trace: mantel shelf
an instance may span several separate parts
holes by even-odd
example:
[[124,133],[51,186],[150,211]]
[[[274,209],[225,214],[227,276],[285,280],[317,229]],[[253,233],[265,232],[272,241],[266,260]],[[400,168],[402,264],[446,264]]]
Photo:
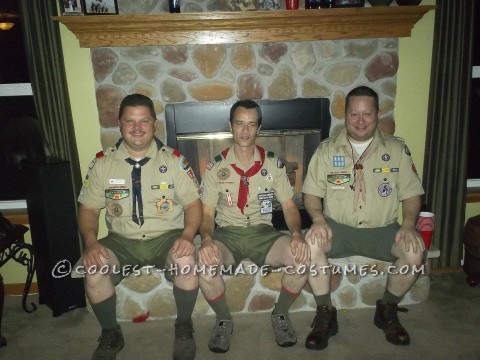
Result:
[[193,44],[249,43],[262,42],[287,42],[321,40],[406,37],[411,35],[412,27],[429,11],[435,9],[435,6],[390,6],[386,7],[348,8],[288,11],[286,10],[272,11],[224,12],[187,13],[174,14],[166,13],[155,14],[74,16],[52,17],[61,22],[77,36],[81,47],[104,47]]

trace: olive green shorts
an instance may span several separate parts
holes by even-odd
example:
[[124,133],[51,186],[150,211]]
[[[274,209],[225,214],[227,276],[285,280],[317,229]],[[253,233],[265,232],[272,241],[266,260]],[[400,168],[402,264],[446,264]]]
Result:
[[276,240],[285,235],[285,234],[277,230],[269,225],[264,224],[247,227],[233,226],[218,227],[214,232],[213,239],[222,243],[228,248],[234,257],[235,265],[236,266],[244,259],[248,258],[258,266],[264,265],[266,257]]
[[357,228],[341,224],[336,222],[328,218],[326,220],[332,231],[332,246],[330,252],[326,255],[330,258],[340,258],[358,255],[390,262],[397,259],[391,253],[392,247],[395,241],[395,237],[400,225],[396,222],[383,227],[373,228]]
[[[157,269],[165,269],[167,257],[174,242],[181,236],[183,229],[172,229],[155,238],[144,240],[132,240],[117,234],[111,233],[99,240],[102,245],[112,251],[118,259],[120,268],[112,277],[114,284],[118,284],[124,277],[133,272],[137,272],[141,267],[148,266],[153,266]],[[172,275],[167,271],[165,271],[165,277],[172,282]]]

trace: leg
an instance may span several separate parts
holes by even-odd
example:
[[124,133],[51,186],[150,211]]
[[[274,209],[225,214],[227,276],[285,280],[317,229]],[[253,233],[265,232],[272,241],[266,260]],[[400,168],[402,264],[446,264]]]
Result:
[[398,308],[398,304],[406,293],[415,282],[418,277],[420,268],[423,262],[424,252],[419,250],[416,254],[411,250],[407,252],[402,241],[397,245],[393,245],[391,252],[396,259],[388,275],[386,290],[382,300],[378,300],[376,306],[376,312],[374,321],[375,325],[384,331],[387,341],[397,345],[408,345],[410,342],[410,338],[407,332],[400,323],[396,312],[402,310]]
[[199,281],[200,287],[205,298],[216,314],[216,321],[214,327],[208,346],[212,352],[222,353],[229,350],[230,342],[230,336],[233,331],[233,326],[232,317],[226,301],[225,292],[225,284],[221,272],[221,267],[233,266],[235,262],[232,254],[228,248],[219,241],[215,241],[219,251],[219,265],[217,269],[210,269],[204,264],[199,262],[200,269],[205,266],[205,269],[199,273]]

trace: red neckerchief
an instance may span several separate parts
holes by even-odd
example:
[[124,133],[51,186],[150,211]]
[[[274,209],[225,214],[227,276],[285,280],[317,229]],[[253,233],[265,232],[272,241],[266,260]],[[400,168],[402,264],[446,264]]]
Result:
[[[230,164],[237,174],[241,176],[241,179],[239,185],[239,191],[237,203],[238,208],[240,209],[242,214],[244,213],[244,208],[246,204],[249,190],[249,178],[253,176],[260,171],[264,163],[265,157],[265,151],[261,146],[256,145],[261,157],[261,161],[255,161],[254,165],[249,169],[245,172],[234,164]],[[226,158],[229,148],[226,148],[222,153],[222,157]]]

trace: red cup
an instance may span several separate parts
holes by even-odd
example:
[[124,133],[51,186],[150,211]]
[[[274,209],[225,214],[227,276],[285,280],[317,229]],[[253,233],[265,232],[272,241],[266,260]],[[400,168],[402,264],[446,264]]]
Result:
[[420,232],[423,238],[425,245],[425,249],[429,249],[431,245],[431,241],[434,229],[434,225],[435,219],[434,214],[430,212],[420,212],[416,227]]
[[286,9],[289,10],[297,10],[299,7],[299,0],[285,0],[286,2]]
[[422,236],[424,241],[425,247],[427,250],[429,249],[431,245],[431,241],[433,233],[433,230],[420,230]]

